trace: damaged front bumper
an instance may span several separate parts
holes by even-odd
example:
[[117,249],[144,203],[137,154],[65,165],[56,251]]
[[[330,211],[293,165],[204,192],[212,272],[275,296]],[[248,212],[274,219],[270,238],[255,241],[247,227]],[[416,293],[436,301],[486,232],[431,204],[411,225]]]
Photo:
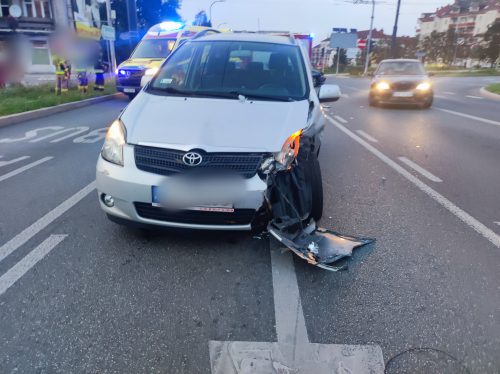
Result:
[[267,231],[288,249],[310,264],[332,271],[344,270],[346,266],[335,266],[335,263],[343,258],[351,256],[353,249],[371,243],[374,239],[352,237],[321,228],[317,228],[314,218],[318,203],[322,204],[323,195],[320,169],[316,154],[310,151],[312,149],[309,138],[303,136],[300,140],[300,148],[294,161],[288,168],[282,168],[279,164],[267,163],[264,172],[267,176],[267,184],[266,199],[271,212],[271,219],[267,227]]

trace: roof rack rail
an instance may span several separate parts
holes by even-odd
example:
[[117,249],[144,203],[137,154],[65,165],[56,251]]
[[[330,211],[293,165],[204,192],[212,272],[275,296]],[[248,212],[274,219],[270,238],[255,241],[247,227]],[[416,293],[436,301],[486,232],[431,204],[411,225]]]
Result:
[[214,29],[207,29],[199,32],[190,39],[197,39],[208,34],[209,33],[222,33],[218,30]]

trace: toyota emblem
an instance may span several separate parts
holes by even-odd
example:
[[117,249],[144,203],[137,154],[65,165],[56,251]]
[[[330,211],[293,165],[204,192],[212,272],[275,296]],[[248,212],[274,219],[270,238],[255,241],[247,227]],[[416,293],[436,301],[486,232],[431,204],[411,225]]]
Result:
[[197,166],[201,164],[202,162],[202,157],[199,153],[193,152],[188,152],[183,156],[183,160],[184,164],[185,164],[192,167],[193,166]]

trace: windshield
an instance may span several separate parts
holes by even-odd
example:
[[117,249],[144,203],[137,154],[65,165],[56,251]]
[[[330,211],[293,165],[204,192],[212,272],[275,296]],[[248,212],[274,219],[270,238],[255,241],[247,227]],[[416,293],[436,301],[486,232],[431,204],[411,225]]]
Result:
[[295,46],[254,42],[225,42],[191,41],[179,48],[172,57],[168,60],[150,86],[153,91],[159,91],[169,94],[185,94],[207,96],[237,97],[241,95],[256,99],[295,100],[301,100],[306,98],[308,93],[305,68],[299,48]]
[[141,41],[131,56],[131,58],[152,58],[165,59],[169,55],[173,48],[175,44],[175,39],[146,39]]
[[406,61],[393,61],[389,62],[382,62],[379,67],[376,74],[379,75],[424,75],[425,71],[423,67],[420,62]]

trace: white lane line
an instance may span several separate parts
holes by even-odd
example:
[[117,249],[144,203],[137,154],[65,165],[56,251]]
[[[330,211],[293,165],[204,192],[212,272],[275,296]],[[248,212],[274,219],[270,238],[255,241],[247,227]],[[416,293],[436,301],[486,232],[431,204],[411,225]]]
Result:
[[483,99],[483,97],[476,96],[470,95],[466,95],[467,98],[476,99]]
[[23,276],[34,266],[48,254],[61,242],[68,236],[66,235],[51,235],[11,268],[3,275],[0,278],[0,296],[4,293]]
[[459,112],[437,107],[433,108],[447,113],[466,118],[471,119],[485,123],[491,124],[493,125],[500,126],[500,122],[479,117]]
[[417,164],[410,160],[405,157],[398,157],[399,160],[405,164],[425,177],[430,180],[434,182],[441,183],[442,181],[441,179],[428,171]]
[[66,200],[25,229],[0,247],[0,261],[1,261],[24,244],[34,236],[66,212],[84,198],[95,189],[95,180],[88,185]]
[[334,118],[338,120],[340,122],[345,124],[349,122],[343,118],[342,117],[338,115],[334,115]]
[[20,168],[14,170],[6,174],[0,176],[0,182],[10,178],[21,173],[39,165],[43,163],[52,159],[54,157],[50,156],[49,157],[45,157],[41,159],[26,165]]
[[293,346],[294,350],[300,349],[301,344],[309,343],[298,286],[292,255],[291,253],[281,253],[276,250],[271,250],[271,256],[273,287],[274,296],[276,329],[278,342],[284,344]]
[[342,93],[341,96],[342,98],[346,98],[346,99],[350,97],[349,94]]
[[374,143],[378,143],[378,140],[373,137],[362,130],[356,130],[356,131],[359,135],[363,137],[369,141]]
[[442,93],[449,95],[456,95],[456,93],[447,91],[445,91]]
[[438,95],[434,95],[435,98],[445,99],[449,99],[448,98],[447,96]]
[[[17,158],[9,161],[0,161],[0,167],[9,165],[26,159],[30,158],[30,156],[22,156]],[[0,156],[1,159],[3,157],[1,156]]]
[[500,221],[495,221],[494,223],[500,226]]
[[397,163],[384,154],[348,129],[340,123],[336,121],[331,117],[327,116],[330,122],[341,131],[368,150],[382,161],[408,180],[458,218],[471,228],[481,235],[498,248],[500,248],[500,236],[473,217],[417,178]]

